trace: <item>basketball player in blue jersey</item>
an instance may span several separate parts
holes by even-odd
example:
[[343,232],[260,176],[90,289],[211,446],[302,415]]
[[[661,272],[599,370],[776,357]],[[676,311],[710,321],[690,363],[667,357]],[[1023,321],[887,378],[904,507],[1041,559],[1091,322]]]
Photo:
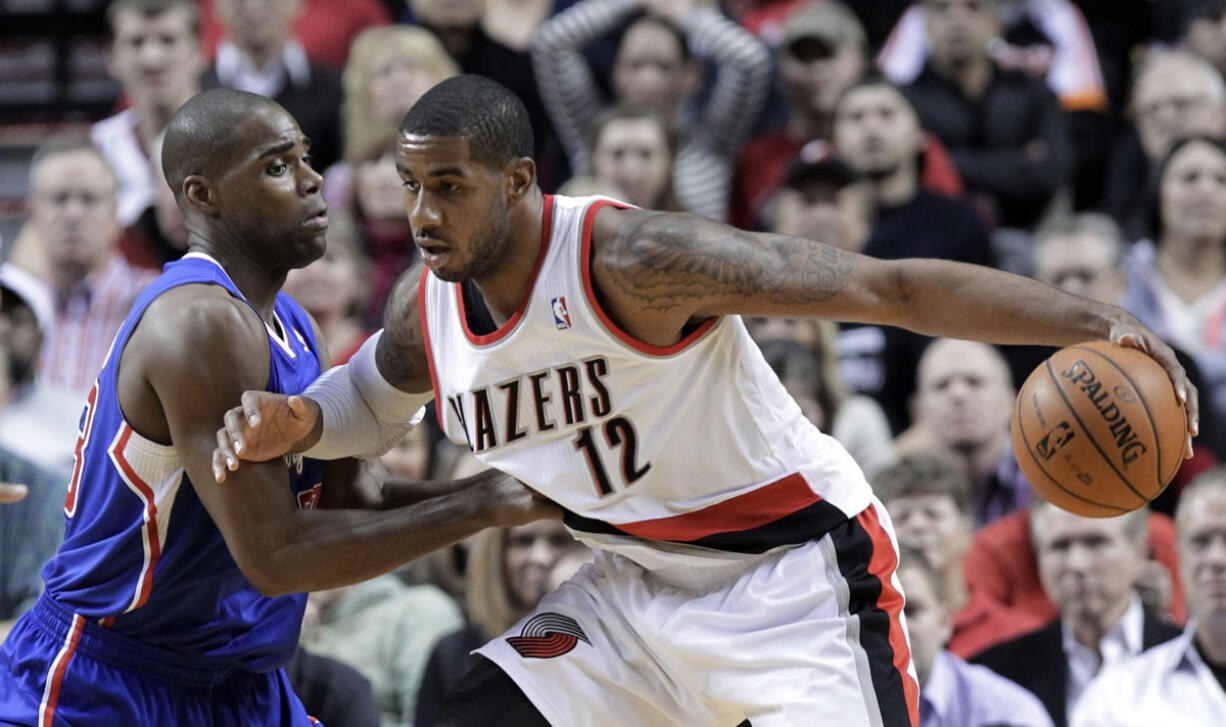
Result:
[[1188,409],[1188,437],[1196,432],[1196,395],[1167,346],[1125,312],[990,269],[936,260],[880,261],[800,238],[745,232],[692,216],[635,209],[608,199],[543,195],[537,186],[527,114],[513,94],[489,80],[466,75],[442,82],[423,96],[404,118],[396,156],[407,212],[427,269],[406,274],[388,304],[383,329],[345,365],[327,372],[300,397],[248,391],[222,421],[213,471],[226,481],[255,463],[292,452],[329,458],[371,451],[432,397],[446,435],[562,506],[575,537],[595,547],[595,561],[543,599],[535,612],[478,651],[485,658],[466,678],[437,724],[447,727],[506,726],[729,727],[747,719],[756,727],[917,725],[919,704],[895,570],[898,552],[887,515],[845,449],[806,421],[749,337],[738,314],[823,317],[904,326],[929,335],[1051,345],[1106,338],[1147,351],[1167,369]]
[[67,528],[63,547],[44,568],[45,594],[14,628],[0,651],[0,725],[305,725],[311,722],[280,669],[295,650],[307,592],[364,580],[491,525],[514,525],[557,512],[508,477],[488,475],[431,489],[410,483],[384,483],[381,490],[359,488],[352,461],[324,462],[293,456],[246,468],[219,486],[209,469],[217,419],[244,389],[299,393],[329,363],[314,323],[298,305],[279,291],[289,269],[304,266],[323,254],[327,221],[320,176],[308,164],[308,142],[291,116],[267,98],[220,89],[192,98],[178,111],[166,131],[162,161],[189,230],[189,252],[142,293],[116,339],[85,407],[66,504]]

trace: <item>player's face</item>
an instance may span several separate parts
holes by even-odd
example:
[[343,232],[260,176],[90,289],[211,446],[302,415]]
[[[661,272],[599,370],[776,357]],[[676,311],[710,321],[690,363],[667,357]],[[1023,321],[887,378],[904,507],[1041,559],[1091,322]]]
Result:
[[881,179],[892,175],[909,160],[918,154],[922,141],[920,126],[916,115],[898,91],[886,86],[866,86],[855,90],[844,96],[836,112],[834,134],[838,153],[855,169],[870,179]]
[[902,566],[897,574],[905,596],[904,616],[906,620],[913,661],[921,686],[925,684],[936,656],[944,647],[952,632],[951,621],[933,584],[918,568]]
[[601,131],[595,145],[593,157],[593,171],[598,178],[609,180],[626,193],[628,202],[646,208],[658,208],[671,182],[672,161],[664,129],[653,119],[618,119],[608,122]]
[[550,571],[558,558],[567,548],[574,547],[575,542],[563,525],[559,521],[543,520],[530,524],[509,528],[505,536],[504,563],[508,590],[516,606],[522,609],[531,609],[547,591]]
[[75,277],[82,277],[107,262],[113,253],[120,227],[115,217],[116,203],[115,179],[105,163],[96,153],[85,150],[75,150],[52,154],[44,158],[33,170],[31,176],[30,217],[43,243],[52,266]]
[[971,526],[969,519],[960,511],[952,498],[944,495],[919,494],[894,497],[885,504],[895,527],[896,533],[900,544],[918,550],[939,571],[960,562],[969,545]]
[[621,101],[659,112],[665,119],[671,119],[681,100],[689,94],[688,82],[690,71],[676,35],[656,23],[639,23],[630,27],[623,36],[615,61],[612,76],[616,96]]
[[261,264],[272,270],[284,271],[305,266],[323,255],[326,247],[327,207],[321,194],[322,178],[310,165],[309,142],[291,116],[279,108],[266,107],[245,121],[235,132],[244,141],[243,150],[213,184],[218,213],[223,226],[233,234]]
[[466,138],[401,135],[396,152],[397,171],[404,185],[404,206],[424,262],[440,279],[451,282],[482,278],[499,269],[510,249],[509,176],[506,170],[492,168],[471,159]]
[[1095,519],[1077,516],[1051,505],[1040,505],[1032,510],[1032,532],[1042,585],[1065,618],[1111,626],[1123,614],[1144,561],[1143,544],[1135,541],[1126,532],[1124,518]]
[[1187,589],[1190,615],[1202,620],[1215,619],[1219,631],[1226,630],[1226,491],[1215,487],[1195,495],[1193,501],[1181,503],[1178,524],[1182,578]]
[[198,85],[198,77],[203,68],[203,61],[187,9],[176,7],[149,17],[133,10],[123,11],[116,16],[110,68],[111,73],[122,85],[125,92],[137,106],[149,103],[172,107],[179,105],[194,93]]
[[1003,365],[984,344],[948,340],[935,343],[936,348],[925,353],[920,365],[918,418],[949,447],[957,450],[980,447],[1006,438],[1008,422],[1012,408],[1013,393],[1006,379],[1007,373]]
[[1204,142],[1193,142],[1179,149],[1171,159],[1161,180],[1160,201],[1166,232],[1172,232],[1186,239],[1221,242],[1226,240],[1226,154],[1216,147]]

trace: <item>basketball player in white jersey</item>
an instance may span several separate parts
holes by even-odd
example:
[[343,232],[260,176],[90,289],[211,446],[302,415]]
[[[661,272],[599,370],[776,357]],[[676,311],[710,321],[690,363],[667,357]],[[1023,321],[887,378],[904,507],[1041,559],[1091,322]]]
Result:
[[408,215],[426,266],[405,275],[388,305],[383,330],[346,365],[330,371],[299,397],[250,392],[226,415],[212,466],[219,480],[240,465],[294,451],[325,458],[376,453],[396,441],[415,412],[432,398],[446,435],[563,507],[574,536],[597,549],[594,562],[543,599],[536,612],[479,650],[483,658],[445,708],[438,725],[731,727],[747,719],[756,727],[835,725],[852,727],[917,725],[918,702],[895,571],[897,550],[888,517],[848,453],[806,421],[750,339],[738,314],[824,317],[905,326],[929,335],[1052,345],[1107,338],[1146,350],[1165,366],[1189,407],[1188,432],[1195,433],[1195,394],[1168,348],[1125,312],[997,271],[935,260],[880,261],[794,237],[748,233],[692,216],[635,209],[610,200],[543,195],[536,184],[531,131],[521,103],[503,87],[477,76],[446,80],[424,95],[403,121],[397,157]]

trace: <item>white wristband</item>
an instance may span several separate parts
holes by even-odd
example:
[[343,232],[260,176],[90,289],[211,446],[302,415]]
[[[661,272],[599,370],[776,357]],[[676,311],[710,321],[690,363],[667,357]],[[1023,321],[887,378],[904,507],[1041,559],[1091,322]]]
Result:
[[391,385],[378,371],[375,354],[378,341],[382,334],[382,329],[366,341],[347,363],[328,370],[307,388],[303,395],[319,404],[322,414],[322,432],[319,442],[302,454],[315,459],[336,459],[344,457],[368,457],[380,455],[400,441],[412,425],[420,421],[426,404],[433,399],[433,391],[421,393],[406,393]]

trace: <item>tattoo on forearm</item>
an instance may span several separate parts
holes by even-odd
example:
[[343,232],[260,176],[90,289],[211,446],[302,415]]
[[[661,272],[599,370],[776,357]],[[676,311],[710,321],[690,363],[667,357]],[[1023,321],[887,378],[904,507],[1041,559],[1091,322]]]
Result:
[[695,218],[661,214],[645,214],[635,221],[621,226],[603,253],[610,278],[623,292],[643,301],[649,309],[666,311],[688,302],[714,295],[760,297],[777,304],[799,304],[829,301],[847,287],[856,258],[843,250],[811,240],[778,235],[754,236],[736,229]]

